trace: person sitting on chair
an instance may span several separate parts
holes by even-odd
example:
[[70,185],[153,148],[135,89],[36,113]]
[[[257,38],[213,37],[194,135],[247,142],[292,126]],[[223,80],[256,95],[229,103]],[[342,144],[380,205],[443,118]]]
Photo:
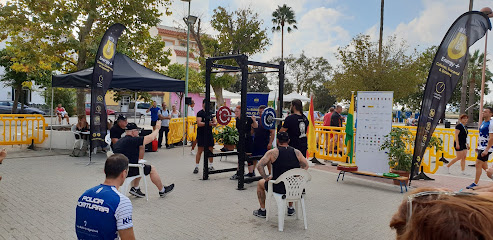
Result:
[[[87,123],[86,116],[84,115],[79,115],[78,118],[78,122],[76,125],[76,130],[82,133],[82,132],[86,132],[90,131],[89,124]],[[83,139],[87,141],[89,140],[89,135],[87,134],[81,134],[82,138]]]
[[[156,123],[156,127],[151,134],[144,136],[139,136],[139,132],[140,130],[135,123],[128,123],[125,130],[126,135],[115,143],[113,147],[113,153],[120,153],[126,156],[131,164],[138,164],[139,159],[142,159],[145,151],[145,145],[151,143],[158,135],[161,126],[161,122],[159,119]],[[174,189],[174,184],[170,184],[169,186],[164,186],[158,173],[154,166],[145,164],[144,167],[144,173],[146,176],[150,174],[151,181],[155,184],[159,191],[159,195],[163,197]],[[140,178],[136,178],[133,182],[132,188],[130,190],[131,194],[137,197],[145,197],[145,194],[141,192],[139,186]],[[131,167],[128,172],[128,177],[139,175],[139,168]]]
[[128,124],[127,119],[124,115],[121,114],[117,117],[116,122],[110,129],[111,147],[112,149],[113,147],[113,145],[123,136],[121,135],[125,133],[125,129],[127,125]]
[[[308,163],[306,159],[300,151],[290,146],[289,145],[289,136],[287,132],[279,132],[277,135],[277,148],[271,149],[265,154],[257,165],[257,169],[262,179],[258,181],[257,190],[257,194],[260,206],[260,209],[254,211],[253,215],[258,217],[265,218],[266,216],[265,202],[266,198],[266,192],[268,189],[268,180],[275,180],[286,171],[295,168],[302,168],[306,170],[308,169]],[[281,183],[273,185],[273,192],[281,194],[286,194],[284,183]],[[266,175],[264,167],[269,163],[272,164],[272,176]],[[294,215],[295,211],[291,203],[289,203],[288,212],[288,216]]]
[[62,104],[58,104],[57,108],[56,109],[56,114],[58,118],[59,124],[63,123],[62,122],[62,120],[64,117],[67,121],[67,124],[71,124],[69,122],[69,116],[65,109],[65,108],[62,107]]

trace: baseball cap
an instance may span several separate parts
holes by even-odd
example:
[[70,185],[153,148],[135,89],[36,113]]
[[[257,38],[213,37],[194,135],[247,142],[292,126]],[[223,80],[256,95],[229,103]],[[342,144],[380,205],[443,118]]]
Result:
[[135,130],[139,130],[142,128],[136,127],[138,126],[134,123],[128,123],[125,129],[126,130],[132,130],[137,129]]
[[289,136],[287,132],[278,132],[277,135],[277,139],[278,139],[283,142],[287,142],[289,140]]
[[117,121],[120,120],[127,120],[126,116],[125,116],[121,114],[119,116],[118,114]]

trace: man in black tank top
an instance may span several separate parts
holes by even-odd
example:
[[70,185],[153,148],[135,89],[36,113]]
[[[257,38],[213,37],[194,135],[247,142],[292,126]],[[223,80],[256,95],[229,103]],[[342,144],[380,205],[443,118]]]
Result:
[[[295,168],[302,168],[306,170],[308,169],[308,163],[306,159],[300,151],[290,146],[289,145],[290,138],[287,132],[279,132],[277,135],[277,148],[270,150],[265,154],[257,165],[258,172],[263,179],[259,180],[257,187],[257,194],[260,206],[260,209],[254,211],[253,214],[259,217],[265,218],[266,214],[265,206],[266,192],[268,189],[268,180],[275,180],[286,171]],[[283,183],[274,185],[273,191],[276,193],[283,194],[286,194]],[[272,176],[268,176],[265,172],[265,166],[270,163],[272,164]],[[294,215],[294,208],[292,208],[292,203],[289,203],[288,212],[288,216]]]

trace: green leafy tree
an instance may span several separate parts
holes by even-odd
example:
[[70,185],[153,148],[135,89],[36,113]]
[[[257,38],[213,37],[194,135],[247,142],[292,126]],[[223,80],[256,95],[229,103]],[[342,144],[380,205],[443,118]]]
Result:
[[[309,96],[316,89],[323,86],[328,80],[332,71],[332,67],[326,59],[322,57],[308,57],[302,52],[299,56],[289,55],[285,60],[285,90],[287,86],[293,88],[291,92],[295,91],[300,94],[305,93]],[[278,85],[278,80],[273,78],[273,84]],[[276,62],[281,59],[276,59],[272,62]],[[285,95],[290,92],[285,91]]]
[[[70,117],[76,113],[76,106],[75,102],[76,98],[76,91],[75,89],[63,88],[53,88],[54,103],[54,107],[55,107],[59,104],[63,104],[62,105],[66,110]],[[47,87],[45,91],[42,92],[42,96],[45,98],[46,102],[47,105],[51,107],[51,101],[52,91],[51,87]],[[51,111],[47,113],[51,113]]]
[[281,59],[285,59],[283,57],[284,35],[284,27],[287,26],[286,30],[289,34],[292,30],[291,26],[292,24],[293,29],[297,29],[297,26],[295,25],[297,22],[295,18],[295,14],[293,10],[285,4],[282,6],[278,6],[278,7],[272,14],[272,24],[273,22],[274,26],[272,29],[273,32],[281,32]]
[[[14,102],[12,109],[12,113],[18,113],[17,108],[19,100],[21,100],[22,108],[24,107],[24,95],[23,86],[29,86],[32,82],[44,86],[49,84],[51,73],[51,65],[44,62],[40,59],[38,54],[33,53],[32,55],[28,54],[33,50],[26,49],[20,50],[14,48],[11,44],[4,49],[0,50],[0,66],[5,67],[5,72],[0,80],[3,81],[6,86],[10,86],[15,89]],[[24,61],[38,62],[38,65],[25,65],[18,63]],[[34,46],[33,49],[38,48]]]
[[[117,22],[125,25],[127,29],[120,39],[117,50],[126,54],[152,69],[157,69],[169,63],[167,57],[170,53],[163,50],[164,42],[158,37],[150,38],[149,31],[150,27],[157,25],[162,14],[157,9],[164,6],[168,14],[167,8],[170,4],[169,0],[130,0],[126,1],[110,0],[90,0],[86,1],[68,0],[63,1],[49,0],[44,1],[14,0],[2,5],[0,11],[0,41],[10,37],[12,45],[39,48],[39,54],[45,57],[50,56],[56,58],[49,63],[56,63],[57,70],[64,72],[69,72],[86,68],[94,64],[94,59],[101,38],[108,27]],[[77,113],[84,114],[85,90],[77,90]],[[18,61],[19,64],[29,68],[40,61]]]
[[[263,22],[259,17],[257,13],[253,12],[250,8],[237,10],[229,13],[224,7],[219,7],[214,10],[211,22],[211,26],[218,32],[217,38],[210,38],[204,41],[206,55],[217,55],[240,54],[251,55],[265,51],[268,44],[269,46],[269,40],[267,36],[267,30],[262,27]],[[224,101],[222,95],[222,89],[228,87],[234,83],[234,77],[228,74],[219,76],[211,77],[211,85],[213,88],[219,105],[223,105]],[[223,61],[222,64],[236,65],[235,61]]]
[[353,39],[349,45],[339,48],[336,56],[340,63],[335,70],[332,80],[327,86],[338,100],[349,99],[351,95],[351,91],[394,91],[394,99],[402,99],[417,91],[419,86],[422,81],[422,77],[416,74],[418,67],[416,60],[418,54],[414,50],[412,54],[407,54],[407,47],[403,44],[397,44],[395,37],[390,37],[386,44],[383,46],[381,64],[379,64],[378,57],[378,43],[371,42],[369,35],[358,35]]
[[[329,109],[329,108],[335,104],[336,100],[335,96],[330,95],[330,91],[324,86],[325,87],[320,87],[315,89],[313,92],[314,105],[314,109],[319,111],[323,113],[326,113]],[[309,107],[309,104],[305,104],[308,105]]]
[[[204,92],[205,85],[203,75],[192,69],[189,69],[189,92],[196,93]],[[176,79],[185,80],[186,78],[186,67],[183,65],[176,63],[169,65],[167,70],[165,71],[165,75]],[[180,100],[180,104],[179,109],[182,109],[182,98],[184,97],[184,93],[182,92],[175,93],[179,96]]]
[[[261,73],[256,73],[258,74],[249,74],[248,78],[247,91],[250,92],[270,92],[270,90],[268,86],[269,81],[265,74]],[[235,78],[235,83],[228,88],[226,89],[232,92],[240,92],[241,90],[241,75],[236,75]],[[254,67],[249,69],[250,72],[263,71],[265,71],[265,68],[261,67]]]

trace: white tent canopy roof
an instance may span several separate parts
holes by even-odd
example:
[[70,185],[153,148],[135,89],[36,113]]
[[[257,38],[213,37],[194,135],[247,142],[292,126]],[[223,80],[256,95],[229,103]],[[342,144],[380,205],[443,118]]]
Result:
[[[303,102],[309,102],[310,100],[310,98],[304,96],[294,92],[283,96],[283,101],[286,102],[290,102],[295,99],[298,99],[302,101]],[[269,101],[274,101],[277,97],[278,99],[278,95],[277,91],[271,91],[269,94]]]

